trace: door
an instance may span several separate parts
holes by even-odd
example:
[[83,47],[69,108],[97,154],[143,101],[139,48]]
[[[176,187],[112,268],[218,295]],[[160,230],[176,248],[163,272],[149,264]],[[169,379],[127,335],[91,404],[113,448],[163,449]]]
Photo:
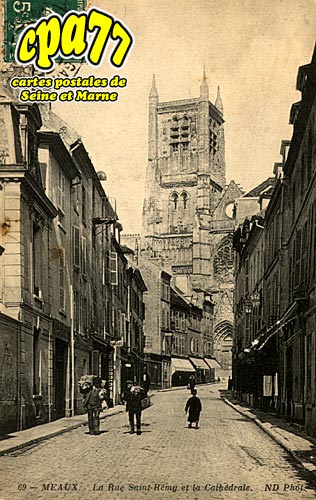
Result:
[[55,418],[57,419],[65,417],[66,401],[66,388],[67,366],[68,344],[62,340],[56,339],[55,344],[55,374],[54,378],[55,396]]

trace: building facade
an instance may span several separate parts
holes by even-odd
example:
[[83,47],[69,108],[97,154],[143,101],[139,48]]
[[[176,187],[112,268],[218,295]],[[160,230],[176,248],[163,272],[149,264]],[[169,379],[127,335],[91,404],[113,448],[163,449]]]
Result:
[[204,74],[199,97],[171,102],[160,102],[154,78],[149,98],[149,145],[144,204],[143,209],[143,230],[140,249],[150,258],[161,258],[175,278],[177,286],[186,294],[188,289],[212,292],[216,301],[214,325],[214,349],[219,360],[225,368],[231,368],[231,354],[233,327],[232,296],[233,282],[233,264],[232,235],[235,215],[234,206],[235,199],[243,194],[241,190],[233,181],[227,186],[226,181],[225,148],[223,107],[219,91],[214,105],[209,99],[209,88]]
[[[234,389],[256,405],[256,393],[261,397],[261,407],[275,411],[295,424],[304,427],[311,435],[316,435],[316,385],[315,294],[316,242],[315,238],[316,190],[315,136],[316,110],[316,50],[310,63],[299,68],[296,87],[301,93],[301,101],[291,107],[290,121],[293,125],[292,141],[283,141],[281,147],[282,162],[275,164],[275,186],[263,218],[255,228],[253,220],[251,230],[245,230],[245,224],[235,233],[234,244],[238,257],[238,271],[236,275],[235,314],[236,323],[234,353]],[[242,307],[250,313],[248,321],[252,322],[252,329],[241,321]],[[255,372],[258,376],[251,388],[247,382],[247,369]],[[261,262],[256,274],[249,264],[257,258]],[[245,370],[241,376],[238,370]]]
[[[121,225],[104,189],[105,173],[96,172],[86,149],[75,131],[44,105],[21,104],[7,86],[3,85],[0,92],[1,139],[0,175],[0,211],[3,223],[0,238],[0,340],[4,357],[1,369],[1,391],[3,395],[0,404],[1,434],[83,412],[82,396],[77,388],[81,375],[94,374],[106,380],[109,406],[120,403],[124,382],[124,370],[130,350],[141,359],[144,350],[142,296],[146,289],[138,270],[129,282],[128,263],[120,244]],[[129,299],[136,292],[140,306],[131,306]],[[140,380],[142,368],[138,360],[137,380]],[[11,73],[5,75],[4,81],[8,81]]]

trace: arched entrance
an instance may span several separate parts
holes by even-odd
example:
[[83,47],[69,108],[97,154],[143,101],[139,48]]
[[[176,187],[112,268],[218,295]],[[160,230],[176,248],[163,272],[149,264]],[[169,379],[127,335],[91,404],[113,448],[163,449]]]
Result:
[[231,322],[226,320],[222,321],[215,326],[214,333],[214,355],[219,363],[223,369],[231,370],[232,366],[232,357],[233,335],[233,326]]

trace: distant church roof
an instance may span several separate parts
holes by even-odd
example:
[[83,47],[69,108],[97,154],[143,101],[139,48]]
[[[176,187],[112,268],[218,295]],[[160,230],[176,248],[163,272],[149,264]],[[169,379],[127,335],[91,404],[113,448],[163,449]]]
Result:
[[268,188],[274,188],[275,184],[275,177],[269,177],[264,181],[260,184],[244,195],[244,197],[258,197],[262,195],[266,191],[270,189]]

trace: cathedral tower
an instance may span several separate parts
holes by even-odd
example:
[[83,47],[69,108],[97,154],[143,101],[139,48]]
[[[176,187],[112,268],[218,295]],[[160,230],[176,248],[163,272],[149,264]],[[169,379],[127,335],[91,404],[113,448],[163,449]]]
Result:
[[233,282],[233,262],[232,235],[234,228],[234,200],[244,194],[233,180],[226,186],[226,173],[223,105],[219,88],[214,104],[210,101],[208,83],[204,69],[199,97],[168,102],[160,102],[154,77],[149,96],[149,115],[148,160],[143,214],[142,251],[150,258],[160,258],[171,272],[177,285],[188,295],[193,290],[211,293],[215,304],[214,339],[214,353],[223,367],[230,368],[233,324],[232,298]]
[[172,268],[174,274],[189,275],[200,285],[210,287],[210,277],[211,273],[209,233],[214,212],[225,189],[226,177],[223,107],[219,92],[216,101],[217,107],[209,99],[209,87],[204,69],[199,97],[169,102],[160,102],[154,76],[149,96],[148,164],[147,168],[145,196],[143,211],[143,245],[150,257],[162,257]]

